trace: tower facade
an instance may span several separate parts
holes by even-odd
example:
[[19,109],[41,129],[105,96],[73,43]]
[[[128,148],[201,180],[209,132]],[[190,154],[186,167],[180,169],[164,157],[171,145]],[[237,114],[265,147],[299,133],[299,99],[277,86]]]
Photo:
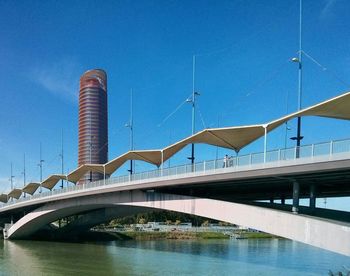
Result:
[[[108,140],[107,95],[107,77],[106,72],[100,69],[86,71],[80,78],[79,103],[79,134],[78,157],[78,166],[85,164],[100,164],[108,162]],[[102,179],[103,179],[103,175],[99,173],[89,172],[78,182],[81,184]]]

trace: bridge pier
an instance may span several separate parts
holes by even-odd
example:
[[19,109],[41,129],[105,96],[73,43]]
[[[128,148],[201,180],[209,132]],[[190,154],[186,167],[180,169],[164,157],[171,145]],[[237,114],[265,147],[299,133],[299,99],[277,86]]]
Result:
[[316,204],[316,189],[315,184],[311,184],[310,189],[310,195],[309,206],[312,212],[315,210]]
[[285,205],[285,196],[282,196],[281,199],[281,204],[284,205]]
[[5,223],[3,230],[3,235],[4,239],[8,239],[8,230],[12,227],[13,223],[13,222],[9,223]]
[[298,182],[297,181],[293,181],[293,202],[292,211],[294,214],[298,214],[299,210],[299,200],[300,190],[300,186]]

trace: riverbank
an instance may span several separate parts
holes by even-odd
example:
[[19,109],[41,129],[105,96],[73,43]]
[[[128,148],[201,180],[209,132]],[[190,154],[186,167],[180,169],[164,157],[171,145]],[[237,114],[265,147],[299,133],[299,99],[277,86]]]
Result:
[[[41,231],[30,238],[34,240],[51,241],[74,242],[97,241],[119,241],[136,240],[140,241],[157,240],[199,240],[222,239],[228,239],[232,238],[239,239],[260,239],[281,238],[267,233],[242,231],[229,234],[220,232],[211,232],[179,231],[160,232],[152,231],[120,231],[122,232],[103,230],[96,230],[94,231],[69,233],[71,235],[57,233],[50,231]],[[1,232],[0,239],[4,239]]]
[[184,232],[182,231],[160,232],[132,231],[118,232],[114,232],[99,230],[100,231],[93,231],[105,235],[109,235],[116,240],[197,240],[220,239],[228,239],[232,238],[241,239],[258,239],[265,238],[263,239],[274,238],[280,238],[278,237],[267,233],[257,232],[241,232],[230,235],[219,232],[196,232],[188,231]]
[[122,240],[182,240],[189,239],[193,240],[200,239],[229,239],[229,236],[222,233],[210,232],[189,232],[191,231],[185,232],[180,231],[162,232],[150,232],[130,231],[125,232],[108,232],[112,235],[117,238],[115,239]]

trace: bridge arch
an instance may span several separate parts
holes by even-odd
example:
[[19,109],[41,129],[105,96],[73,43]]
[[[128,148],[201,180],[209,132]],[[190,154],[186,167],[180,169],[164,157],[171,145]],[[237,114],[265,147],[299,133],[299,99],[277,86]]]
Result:
[[[8,239],[20,239],[30,235],[45,225],[62,217],[79,213],[96,210],[104,208],[113,208],[125,212],[129,212],[154,209],[174,211],[189,214],[205,217],[240,225],[276,235],[346,255],[350,256],[350,228],[349,224],[342,223],[303,215],[297,215],[283,211],[245,204],[229,202],[211,199],[169,194],[165,194],[137,190],[131,191],[116,192],[70,199],[49,203],[24,216],[8,229]],[[337,239],[333,239],[336,235]]]

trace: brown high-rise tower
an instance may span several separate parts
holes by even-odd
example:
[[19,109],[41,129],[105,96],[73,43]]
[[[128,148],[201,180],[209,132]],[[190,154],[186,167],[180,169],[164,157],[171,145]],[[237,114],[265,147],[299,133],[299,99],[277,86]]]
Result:
[[[107,110],[107,77],[106,72],[100,69],[95,69],[85,72],[80,79],[79,104],[79,142],[78,165],[80,166],[84,164],[100,164],[108,162],[108,133]],[[81,184],[102,179],[103,174],[90,172],[85,175],[78,183]]]

